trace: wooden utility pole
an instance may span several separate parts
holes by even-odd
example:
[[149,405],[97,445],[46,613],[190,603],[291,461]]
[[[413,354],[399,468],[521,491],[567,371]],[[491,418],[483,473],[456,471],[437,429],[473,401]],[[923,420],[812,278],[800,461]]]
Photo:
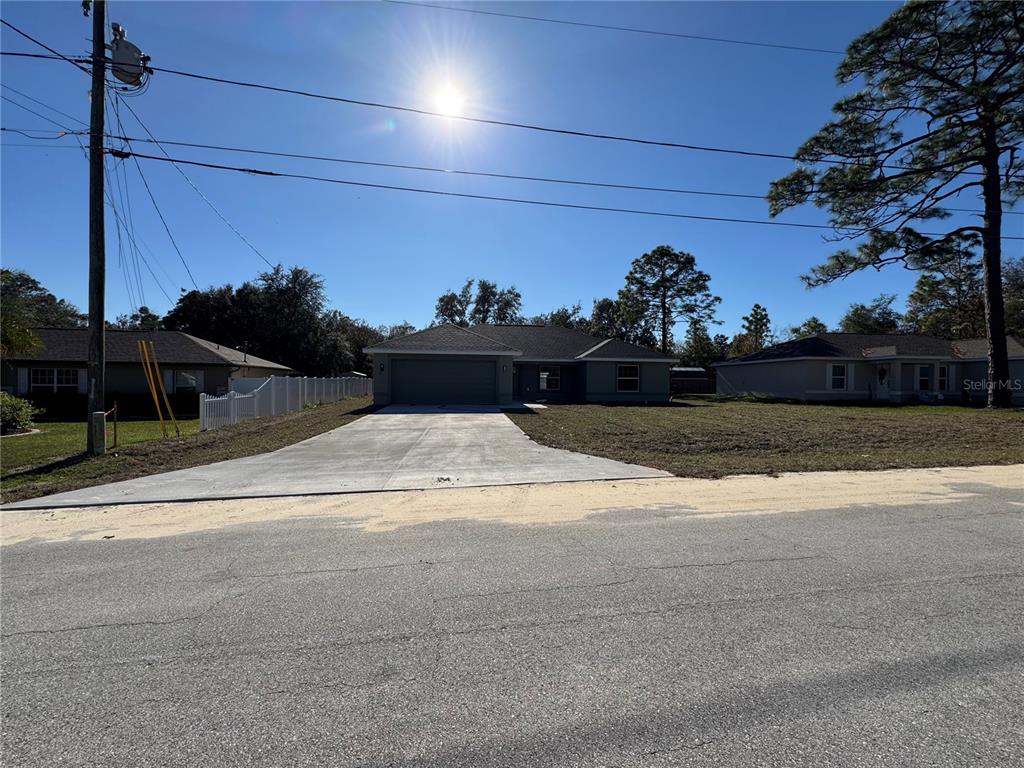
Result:
[[[105,0],[92,0],[92,73],[89,160],[89,283],[88,318],[89,330],[87,373],[88,410],[87,417],[91,423],[93,413],[105,410],[105,248],[104,199],[104,113],[106,57]],[[94,439],[94,430],[89,428],[87,449],[90,454],[101,452],[103,447]]]

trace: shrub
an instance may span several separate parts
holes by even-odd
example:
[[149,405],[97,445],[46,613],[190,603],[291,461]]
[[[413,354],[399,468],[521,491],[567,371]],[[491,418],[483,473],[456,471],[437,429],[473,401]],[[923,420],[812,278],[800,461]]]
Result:
[[5,392],[0,392],[0,434],[6,434],[25,431],[31,428],[32,418],[39,412],[28,401]]

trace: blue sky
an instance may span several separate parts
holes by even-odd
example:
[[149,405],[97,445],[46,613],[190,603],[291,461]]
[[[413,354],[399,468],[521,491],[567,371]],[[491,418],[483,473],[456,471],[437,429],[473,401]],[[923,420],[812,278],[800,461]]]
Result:
[[[448,79],[464,94],[467,115],[732,148],[790,153],[827,119],[840,92],[833,79],[837,56],[595,30],[378,3],[174,3],[113,1],[108,13],[159,66],[433,110],[438,89]],[[456,199],[186,168],[186,173],[242,234],[273,262],[302,265],[325,276],[332,306],[373,323],[429,323],[437,295],[473,276],[519,287],[527,315],[616,293],[633,258],[661,243],[692,252],[721,298],[721,331],[733,334],[754,301],[765,304],[775,325],[795,324],[813,313],[833,324],[851,301],[867,301],[883,290],[905,296],[916,276],[900,268],[862,274],[836,285],[807,291],[798,276],[831,252],[818,231],[667,219]],[[208,84],[160,73],[131,105],[158,138],[471,170],[758,194],[791,168],[791,163],[548,135]],[[2,150],[2,253],[4,266],[26,269],[59,295],[85,307],[87,279],[87,172],[85,159],[71,138],[45,143],[7,134]],[[574,20],[835,49],[885,19],[895,3],[493,3],[479,8]],[[568,187],[181,149],[169,149],[174,156],[355,180],[483,194],[718,216],[767,219],[763,201]],[[266,267],[168,164],[145,162],[142,169],[199,286],[240,283]],[[4,59],[2,82],[82,120],[88,120],[88,78],[67,63]],[[3,17],[62,52],[85,54],[91,26],[76,3],[3,3]],[[128,190],[136,236],[149,247],[156,277],[172,298],[190,283],[134,170],[127,167]],[[108,214],[108,316],[132,309],[118,260],[113,218]],[[47,122],[3,102],[2,124],[14,128],[50,128]],[[145,302],[161,314],[171,306],[152,277],[142,271]],[[822,222],[822,213],[810,208],[785,214],[783,221]],[[4,50],[38,50],[4,28]],[[4,89],[4,94],[63,123],[69,122]],[[129,135],[142,135],[130,116],[122,113]]]

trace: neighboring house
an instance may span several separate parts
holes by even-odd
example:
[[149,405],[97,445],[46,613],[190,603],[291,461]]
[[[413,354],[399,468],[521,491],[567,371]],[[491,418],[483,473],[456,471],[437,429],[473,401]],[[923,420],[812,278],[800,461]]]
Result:
[[568,402],[665,402],[669,400],[669,369],[676,360],[649,349],[614,339],[600,339],[575,330],[552,326],[512,325],[478,325],[467,329],[447,323],[365,348],[373,357],[375,404],[508,404],[515,401]]
[[[177,410],[179,404],[192,413],[197,411],[198,393],[219,394],[227,391],[229,378],[256,377],[291,374],[293,369],[181,332],[107,330],[105,334],[106,363],[105,382],[108,402],[118,401],[120,409],[152,409],[148,387],[139,356],[138,340],[152,341],[166,390]],[[0,368],[0,384],[4,391],[27,397],[47,410],[48,415],[84,415],[87,386],[87,359],[88,329],[33,329],[41,342],[40,350],[31,355],[5,357]]]
[[[987,341],[983,339],[952,341],[924,335],[823,333],[778,344],[756,352],[716,364],[718,394],[727,395],[752,395],[801,400],[861,400],[947,402],[984,401],[987,389]],[[1024,404],[1024,345],[1015,337],[1007,337],[1013,403]]]
[[689,367],[677,366],[670,369],[670,389],[672,394],[714,394],[716,390],[716,381],[714,371],[701,367]]

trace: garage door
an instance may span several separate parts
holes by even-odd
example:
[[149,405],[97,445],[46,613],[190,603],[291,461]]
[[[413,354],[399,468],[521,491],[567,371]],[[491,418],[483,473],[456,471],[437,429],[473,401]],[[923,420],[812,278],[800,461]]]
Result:
[[394,359],[391,366],[392,388],[392,402],[404,404],[494,404],[496,400],[496,363],[492,360],[450,360]]

